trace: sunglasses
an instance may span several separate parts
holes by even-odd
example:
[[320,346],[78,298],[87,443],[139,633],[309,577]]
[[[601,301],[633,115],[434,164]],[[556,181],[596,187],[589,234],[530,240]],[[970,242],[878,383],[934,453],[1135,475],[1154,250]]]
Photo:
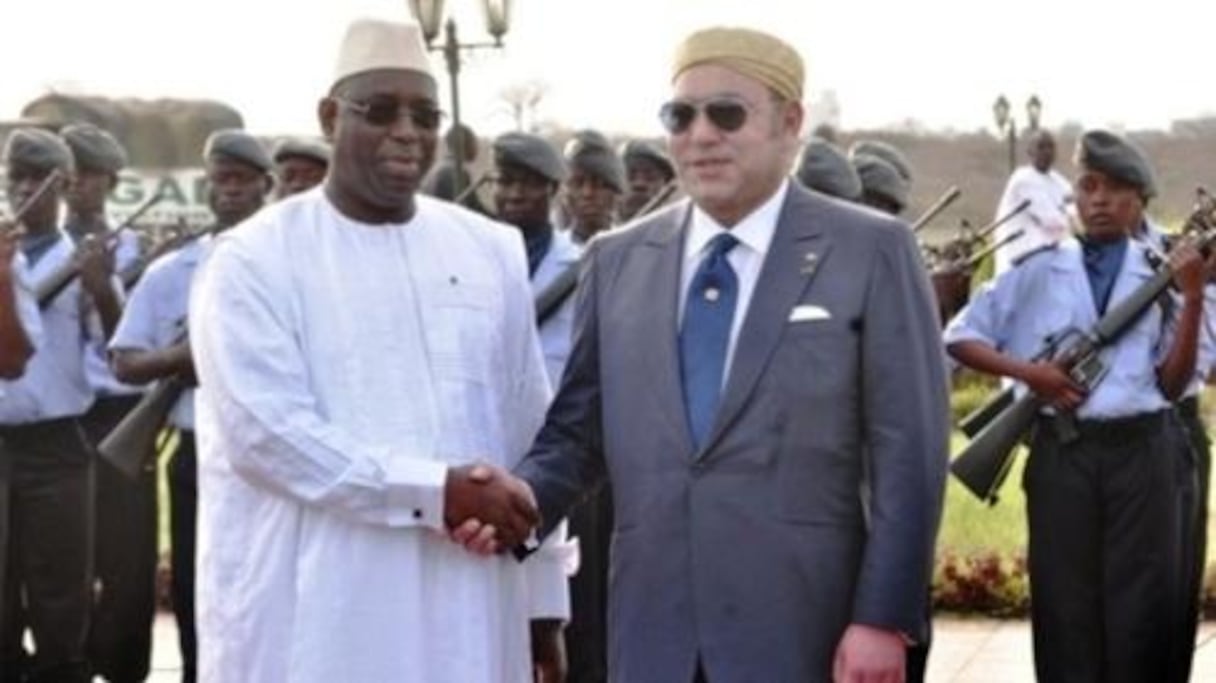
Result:
[[342,98],[334,98],[345,107],[362,116],[365,122],[374,126],[386,127],[397,123],[403,116],[407,116],[413,126],[419,129],[429,131],[437,130],[443,118],[443,112],[432,105],[420,103],[404,103],[392,97],[374,97],[366,101],[355,101]]
[[670,134],[677,135],[686,132],[694,122],[699,111],[703,111],[706,117],[715,127],[724,132],[734,132],[742,128],[748,118],[748,107],[740,101],[726,98],[710,99],[699,105],[684,101],[670,101],[661,106],[659,113],[660,122]]

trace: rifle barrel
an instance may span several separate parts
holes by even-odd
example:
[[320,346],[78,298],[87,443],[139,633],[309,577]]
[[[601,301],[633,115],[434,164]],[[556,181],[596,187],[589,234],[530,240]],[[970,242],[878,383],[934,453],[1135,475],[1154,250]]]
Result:
[[961,189],[957,186],[952,186],[940,196],[938,200],[923,213],[910,227],[913,233],[919,232],[922,229],[934,218],[961,196]]

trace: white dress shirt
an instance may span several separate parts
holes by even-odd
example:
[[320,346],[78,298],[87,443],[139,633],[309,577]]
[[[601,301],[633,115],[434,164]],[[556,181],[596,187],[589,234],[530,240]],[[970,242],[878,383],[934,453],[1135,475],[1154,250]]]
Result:
[[789,186],[788,178],[769,199],[731,228],[725,228],[699,207],[693,206],[691,221],[685,241],[681,270],[681,294],[678,306],[680,326],[682,326],[685,304],[691,282],[706,253],[710,241],[719,234],[730,233],[740,242],[726,256],[738,279],[738,292],[722,379],[725,386],[732,363],[737,340],[770,245],[772,241]]

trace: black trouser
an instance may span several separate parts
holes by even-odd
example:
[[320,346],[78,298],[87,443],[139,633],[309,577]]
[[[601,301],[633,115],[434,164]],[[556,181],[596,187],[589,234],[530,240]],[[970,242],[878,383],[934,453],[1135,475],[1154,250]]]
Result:
[[1184,656],[1178,636],[1185,610],[1184,585],[1188,569],[1185,565],[1182,537],[1184,508],[1194,503],[1194,470],[1184,432],[1172,410],[1119,420],[1079,422],[1077,439],[1063,444],[1049,420],[1038,424],[1024,478],[1028,506],[1030,579],[1035,666],[1039,682],[1145,683],[1181,680],[1178,664]]
[[[1190,530],[1184,533],[1184,543],[1188,538],[1191,545],[1187,548],[1191,570],[1186,589],[1189,601],[1188,612],[1193,617],[1185,621],[1181,638],[1184,643],[1195,643],[1199,621],[1201,617],[1203,582],[1206,566],[1207,531],[1209,511],[1208,507],[1211,463],[1210,444],[1197,397],[1191,397],[1179,402],[1178,413],[1187,432],[1196,461],[1197,484],[1196,493],[1197,508]],[[1184,672],[1189,676],[1192,657],[1186,656],[1183,661]]]
[[602,683],[607,680],[606,614],[607,604],[610,537],[613,524],[612,498],[610,488],[606,485],[574,509],[569,516],[569,533],[579,541],[580,565],[578,571],[570,580],[571,620],[564,632],[569,668],[568,683]]
[[[89,655],[95,674],[113,683],[141,682],[149,675],[155,602],[156,567],[158,558],[156,468],[153,459],[135,481],[103,459],[98,458],[96,469],[95,547],[94,552],[96,583],[99,589],[94,607],[89,643]],[[95,447],[141,399],[140,395],[100,397],[81,422],[91,444]]]
[[195,435],[193,431],[183,430],[179,434],[179,443],[168,468],[168,478],[170,501],[172,584],[171,588],[174,613],[178,629],[182,666],[182,679],[184,683],[194,683],[196,674],[197,642],[195,624],[195,557],[197,502],[197,467]]
[[[3,606],[0,610],[0,640],[3,681],[87,682],[91,679],[86,650],[91,605],[92,551],[92,452],[76,419],[61,419],[14,427],[0,427],[0,437],[3,441],[4,484],[8,489],[8,541],[5,547],[5,574]],[[34,638],[35,654],[27,659],[21,644],[26,625]]]

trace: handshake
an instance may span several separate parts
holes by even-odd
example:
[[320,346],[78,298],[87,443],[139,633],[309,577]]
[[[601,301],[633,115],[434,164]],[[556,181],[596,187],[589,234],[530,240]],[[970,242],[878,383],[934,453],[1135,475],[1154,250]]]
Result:
[[529,485],[503,469],[487,464],[476,464],[450,468],[445,483],[444,506],[444,522],[453,540],[472,552],[487,555],[503,552],[524,544],[541,522],[535,499]]

